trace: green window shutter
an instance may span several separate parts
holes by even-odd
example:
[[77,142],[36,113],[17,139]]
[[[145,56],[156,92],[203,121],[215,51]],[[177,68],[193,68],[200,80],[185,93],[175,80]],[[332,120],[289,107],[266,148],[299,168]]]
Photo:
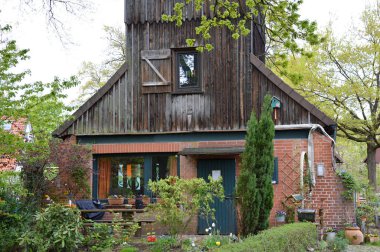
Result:
[[278,184],[278,159],[276,156],[274,159],[274,172],[272,178],[272,184]]

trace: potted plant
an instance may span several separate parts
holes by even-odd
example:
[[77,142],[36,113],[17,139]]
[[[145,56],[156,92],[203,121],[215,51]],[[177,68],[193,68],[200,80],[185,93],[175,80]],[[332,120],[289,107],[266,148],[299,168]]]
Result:
[[142,197],[142,201],[145,207],[146,206],[150,203],[150,197],[146,195],[143,195]]
[[357,245],[361,244],[364,240],[364,236],[359,227],[356,226],[356,224],[354,224],[345,227],[345,236],[350,242],[350,244]]
[[276,221],[279,222],[285,222],[285,220],[286,212],[282,210],[278,210],[280,211],[276,211],[276,215],[275,218],[276,216]]
[[328,227],[325,232],[326,232],[326,241],[334,241],[336,236],[336,229],[332,227]]
[[109,205],[119,205],[123,204],[124,200],[124,197],[121,195],[111,195],[108,197],[108,201]]
[[371,233],[367,234],[366,233],[365,238],[366,242],[372,243],[377,242],[380,240],[379,235],[377,234],[369,234]]

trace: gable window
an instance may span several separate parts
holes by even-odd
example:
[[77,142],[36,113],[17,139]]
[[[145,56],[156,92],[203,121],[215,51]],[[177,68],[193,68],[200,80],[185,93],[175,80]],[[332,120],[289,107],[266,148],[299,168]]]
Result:
[[200,62],[200,55],[197,51],[193,50],[188,50],[184,51],[175,51],[175,68],[176,80],[175,91],[181,93],[201,92],[201,85]]

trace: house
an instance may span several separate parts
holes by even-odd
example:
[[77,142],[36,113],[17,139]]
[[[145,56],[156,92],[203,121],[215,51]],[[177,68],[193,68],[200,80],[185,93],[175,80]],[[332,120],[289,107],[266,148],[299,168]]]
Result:
[[[8,132],[15,135],[19,136],[23,138],[25,142],[29,142],[33,140],[32,129],[31,124],[24,118],[13,119],[3,116],[0,121],[0,125],[4,131]],[[4,154],[0,154],[0,172],[3,171],[13,170],[14,171],[20,171],[22,167],[17,161],[16,159]]]
[[[324,225],[341,226],[343,217],[348,221],[352,220],[352,204],[344,202],[340,194],[344,189],[334,170],[334,139],[336,131],[336,123],[297,93],[264,65],[264,35],[260,28],[253,24],[251,35],[233,41],[228,30],[222,29],[212,32],[213,51],[200,53],[186,45],[186,39],[195,36],[195,27],[199,22],[201,14],[212,15],[206,5],[199,13],[189,7],[184,14],[184,22],[181,28],[161,20],[161,14],[172,12],[174,0],[125,0],[125,16],[127,60],[101,89],[76,111],[71,119],[54,131],[53,135],[69,142],[92,146],[93,156],[93,173],[91,184],[93,198],[104,199],[110,194],[119,194],[131,190],[136,194],[150,194],[147,184],[149,179],[155,180],[171,175],[187,178],[214,176],[224,177],[225,201],[215,206],[218,227],[223,234],[237,233],[236,209],[234,203],[234,188],[239,175],[240,155],[243,151],[247,122],[252,110],[259,116],[264,96],[268,94],[273,95],[274,119],[276,126],[274,145],[275,153],[275,173],[273,177],[274,205],[270,219],[271,225],[277,225],[273,213],[284,208],[281,202],[293,195],[304,193],[303,206],[317,210],[324,209]],[[312,177],[311,194],[302,188],[304,174],[308,173],[308,165]],[[204,232],[205,222],[195,220],[189,232]]]

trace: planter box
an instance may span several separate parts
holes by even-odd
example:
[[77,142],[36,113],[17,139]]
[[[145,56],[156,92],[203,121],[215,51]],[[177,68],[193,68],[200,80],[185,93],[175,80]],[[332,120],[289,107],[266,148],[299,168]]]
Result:
[[109,205],[122,205],[124,201],[124,198],[108,198],[108,201]]
[[304,221],[315,222],[315,210],[313,209],[299,209],[297,210],[298,216],[298,221]]
[[280,222],[285,222],[285,217],[283,214],[282,216],[278,216],[276,217],[276,221],[282,223]]

